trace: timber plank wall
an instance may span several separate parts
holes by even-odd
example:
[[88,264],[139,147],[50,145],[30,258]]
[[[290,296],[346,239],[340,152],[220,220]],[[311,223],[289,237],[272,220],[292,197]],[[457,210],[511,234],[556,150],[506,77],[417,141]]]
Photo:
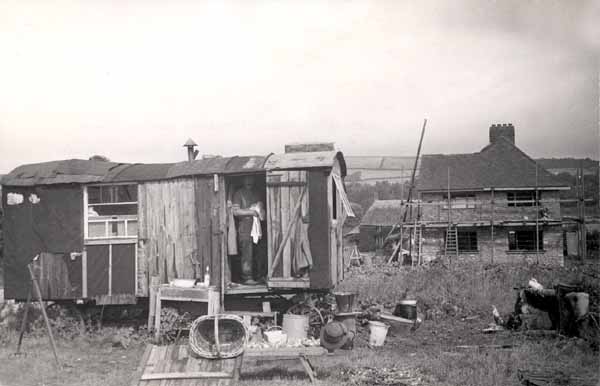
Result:
[[[212,178],[186,178],[140,184],[138,193],[139,207],[139,234],[137,279],[138,285],[136,291],[136,296],[148,296],[149,277],[158,276],[161,283],[166,283],[175,278],[203,278],[205,268],[210,266],[211,276],[211,284],[218,285],[220,276],[220,258],[221,252],[219,210],[219,195],[214,190],[214,183]],[[192,259],[199,264],[194,266]]]

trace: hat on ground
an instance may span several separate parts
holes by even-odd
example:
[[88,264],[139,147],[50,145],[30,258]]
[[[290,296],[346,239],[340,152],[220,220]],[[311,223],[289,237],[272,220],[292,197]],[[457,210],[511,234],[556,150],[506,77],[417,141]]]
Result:
[[348,338],[348,331],[346,327],[343,323],[336,321],[332,321],[322,328],[320,336],[320,341],[321,345],[330,351],[332,351],[341,347],[345,344]]

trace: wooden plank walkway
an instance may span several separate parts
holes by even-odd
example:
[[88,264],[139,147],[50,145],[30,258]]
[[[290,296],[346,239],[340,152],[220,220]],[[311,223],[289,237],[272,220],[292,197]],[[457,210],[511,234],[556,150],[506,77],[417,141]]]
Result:
[[175,345],[159,346],[148,344],[130,386],[217,386],[235,384],[239,378],[242,361],[242,355],[235,358],[217,360],[198,358],[191,356],[187,345]]

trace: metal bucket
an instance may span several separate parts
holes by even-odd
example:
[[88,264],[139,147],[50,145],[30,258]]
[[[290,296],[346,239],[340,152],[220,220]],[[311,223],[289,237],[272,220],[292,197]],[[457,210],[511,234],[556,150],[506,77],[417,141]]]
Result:
[[337,312],[344,313],[352,312],[354,307],[354,302],[357,294],[350,292],[334,292],[335,297],[337,306]]
[[393,315],[412,320],[416,320],[417,316],[417,300],[401,300],[396,306]]
[[287,336],[289,342],[291,342],[307,338],[307,333],[309,326],[309,320],[308,315],[304,315],[284,314],[283,317],[282,327],[283,331]]
[[369,321],[370,332],[369,343],[370,346],[383,346],[385,341],[386,336],[390,325],[381,322],[373,321]]

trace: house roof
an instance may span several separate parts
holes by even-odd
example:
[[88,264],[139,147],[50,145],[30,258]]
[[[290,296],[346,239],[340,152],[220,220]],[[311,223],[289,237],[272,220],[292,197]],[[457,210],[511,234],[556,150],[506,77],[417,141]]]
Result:
[[580,158],[541,158],[536,160],[540,165],[547,169],[576,169],[582,167],[587,169],[591,169],[598,168],[599,164],[598,161],[587,158],[582,159]]
[[426,155],[422,157],[419,177],[416,188],[420,191],[444,191],[448,189],[448,169],[450,176],[450,190],[479,190],[489,188],[545,188],[556,187],[561,188],[568,187],[565,183],[551,174],[540,165],[537,166],[537,185],[536,181],[536,162],[505,138],[500,138],[494,142],[488,145],[478,153],[446,155]]
[[402,213],[403,201],[401,200],[375,200],[373,203],[364,215],[360,223],[361,226],[365,225],[382,226],[392,226],[398,223],[401,218]]
[[8,186],[27,186],[72,183],[92,183],[137,182],[166,179],[198,175],[223,174],[235,174],[257,172],[274,169],[314,168],[325,167],[331,167],[337,158],[342,166],[342,174],[345,175],[345,162],[341,152],[316,152],[314,153],[294,153],[279,155],[219,157],[207,158],[188,162],[151,164],[131,164],[92,160],[73,159],[24,165],[18,167],[2,178],[2,184]]

